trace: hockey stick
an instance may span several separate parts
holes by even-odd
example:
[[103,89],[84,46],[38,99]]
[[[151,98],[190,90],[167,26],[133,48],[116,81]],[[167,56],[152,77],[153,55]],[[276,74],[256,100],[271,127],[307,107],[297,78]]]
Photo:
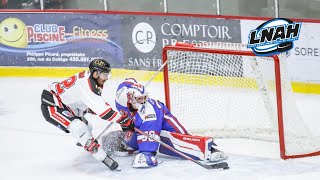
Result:
[[143,135],[157,142],[168,149],[175,153],[180,155],[180,156],[197,164],[207,169],[229,169],[228,163],[224,162],[221,162],[213,164],[204,164],[198,161],[193,159],[185,154],[184,154],[170,146],[160,140],[157,139],[144,132],[139,129],[135,127],[134,126],[135,131],[139,132],[138,133]]
[[[155,77],[164,67],[168,62],[169,60],[168,58],[156,72],[154,75],[153,73],[153,75],[145,85],[145,87],[148,86],[148,85]],[[176,45],[177,46],[192,47],[195,45],[193,44],[189,44],[181,42],[176,42],[175,46]]]
[[144,84],[145,87],[149,85],[149,84],[156,76],[164,67],[168,62],[170,60],[166,60],[162,65],[156,72],[156,73],[153,74],[153,75],[145,85]]
[[103,130],[95,139],[96,140],[100,139],[101,136],[112,126],[114,122],[110,122],[107,127],[106,126]]
[[[105,127],[102,131],[102,132],[94,139],[98,141],[103,134],[112,126],[114,122],[110,122],[107,127]],[[77,146],[81,146],[82,148],[82,146],[78,141]]]

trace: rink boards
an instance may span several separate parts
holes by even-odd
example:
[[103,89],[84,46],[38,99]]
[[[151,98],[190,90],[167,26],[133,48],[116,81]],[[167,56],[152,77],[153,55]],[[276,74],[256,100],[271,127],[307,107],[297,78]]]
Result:
[[[55,67],[0,67],[0,77],[53,77],[53,78],[57,77],[61,77],[61,78],[70,76],[75,74],[81,71],[86,70],[86,68],[80,68],[72,67],[64,68],[66,67],[61,68]],[[132,77],[138,80],[147,82],[155,73],[155,71],[130,70],[127,69],[112,69],[112,77],[121,80],[128,77]],[[299,82],[291,82],[292,86],[294,92],[300,93],[315,94],[320,94],[320,84],[315,83]],[[229,78],[228,79],[230,85],[230,79],[231,79],[231,86],[235,87],[239,84],[244,84],[238,81],[247,81],[246,78],[231,78],[233,77]],[[155,82],[163,82],[163,75],[161,71],[153,80]],[[216,79],[223,78],[228,78],[226,77],[222,77],[204,75],[201,77],[205,79],[216,78]],[[225,82],[221,79],[215,82]],[[186,75],[186,79],[189,77]]]

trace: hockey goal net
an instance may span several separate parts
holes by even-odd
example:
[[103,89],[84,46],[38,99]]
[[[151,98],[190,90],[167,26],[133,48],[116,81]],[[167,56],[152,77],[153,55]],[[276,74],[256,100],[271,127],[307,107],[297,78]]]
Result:
[[281,54],[276,56],[264,57],[256,56],[251,50],[247,49],[245,45],[232,43],[213,43],[209,45],[197,45],[177,43],[176,45],[163,47],[163,63],[167,63],[163,71],[164,76],[166,105],[191,134],[194,133],[216,137],[238,137],[272,141],[279,141],[280,147],[280,154],[283,159],[302,157],[320,154],[320,137],[311,132],[308,127],[304,122],[297,108],[296,103],[289,76],[286,69],[285,54]]

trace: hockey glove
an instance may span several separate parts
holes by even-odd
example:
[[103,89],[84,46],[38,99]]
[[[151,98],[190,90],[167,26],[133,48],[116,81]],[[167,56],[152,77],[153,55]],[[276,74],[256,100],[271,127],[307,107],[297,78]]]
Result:
[[118,121],[117,119],[117,123],[119,123],[123,131],[127,131],[132,130],[133,132],[134,128],[134,123],[132,119],[128,116],[128,113],[122,110],[122,111],[119,112],[122,114],[122,115]]
[[97,152],[99,147],[100,147],[100,145],[97,140],[96,140],[93,138],[90,139],[89,138],[84,147],[87,151],[88,151],[93,154]]

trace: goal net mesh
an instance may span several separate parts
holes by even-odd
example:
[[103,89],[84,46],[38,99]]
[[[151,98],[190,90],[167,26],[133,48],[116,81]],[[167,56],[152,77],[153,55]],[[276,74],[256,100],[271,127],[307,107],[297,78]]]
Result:
[[[198,134],[216,137],[236,137],[256,139],[270,141],[279,141],[277,100],[275,74],[275,60],[271,57],[263,57],[242,55],[236,52],[246,50],[244,45],[228,43],[216,43],[209,46],[196,47],[199,48],[212,49],[212,52],[195,52],[191,47],[189,51],[171,50],[167,50],[168,68],[168,75],[166,84],[169,88],[170,103],[171,111],[186,128],[191,134]],[[294,155],[310,153],[320,150],[320,137],[311,132],[308,127],[304,122],[297,108],[294,94],[292,88],[285,61],[286,54],[279,54],[280,62],[283,122],[286,155]],[[223,54],[215,53],[213,49],[223,49],[230,54]]]

